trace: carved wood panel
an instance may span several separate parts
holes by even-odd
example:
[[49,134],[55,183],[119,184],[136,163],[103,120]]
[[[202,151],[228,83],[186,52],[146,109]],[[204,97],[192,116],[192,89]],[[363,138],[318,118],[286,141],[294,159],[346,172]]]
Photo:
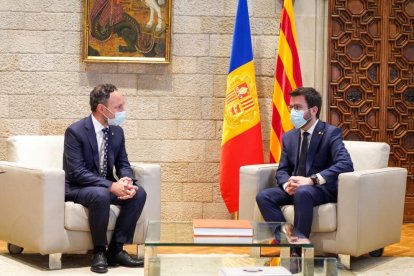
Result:
[[405,214],[405,221],[414,221],[414,42],[414,0],[331,0],[329,10],[330,15],[329,34],[329,91],[328,100],[329,104],[328,121],[342,128],[345,140],[376,141],[386,141],[391,147],[390,166],[398,166],[407,168],[409,173],[407,184]]

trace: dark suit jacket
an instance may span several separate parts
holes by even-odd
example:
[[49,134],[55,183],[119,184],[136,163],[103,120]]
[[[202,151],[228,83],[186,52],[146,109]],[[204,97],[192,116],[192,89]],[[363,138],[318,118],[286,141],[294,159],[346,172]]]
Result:
[[[338,174],[353,171],[353,165],[350,156],[343,143],[342,136],[342,131],[338,128],[321,121],[318,121],[313,132],[308,150],[306,165],[306,176],[319,173],[327,182],[320,187],[335,195],[337,194],[337,186]],[[293,129],[284,134],[282,140],[282,151],[278,169],[276,175],[277,182],[283,190],[282,185],[287,182],[290,176],[295,175],[298,165],[301,136],[301,132],[297,129]]]
[[99,176],[99,155],[97,141],[94,127],[91,116],[84,118],[68,127],[65,133],[64,145],[63,168],[65,171],[65,194],[66,200],[73,200],[76,196],[79,189],[83,187],[92,186],[110,187],[111,183],[116,181],[113,174],[113,168],[115,167],[117,176],[122,177],[127,176],[133,179],[133,173],[126,153],[124,133],[122,128],[118,126],[110,126],[109,129],[108,169],[107,180]]

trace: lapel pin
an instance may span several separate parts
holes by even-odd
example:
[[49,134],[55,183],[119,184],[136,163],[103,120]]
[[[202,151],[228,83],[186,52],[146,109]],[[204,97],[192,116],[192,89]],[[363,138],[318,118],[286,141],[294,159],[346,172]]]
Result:
[[319,135],[323,135],[323,131],[319,131],[318,134]]

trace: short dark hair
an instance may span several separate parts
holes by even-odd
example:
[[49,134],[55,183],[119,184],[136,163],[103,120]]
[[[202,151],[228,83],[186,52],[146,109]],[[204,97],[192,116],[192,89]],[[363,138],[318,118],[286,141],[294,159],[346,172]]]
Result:
[[98,84],[90,93],[90,103],[91,111],[94,112],[96,111],[98,104],[102,104],[106,105],[111,93],[117,90],[116,86],[112,84]]
[[319,92],[314,89],[315,88],[309,87],[300,87],[290,92],[290,97],[304,96],[309,109],[310,108],[317,106],[318,110],[316,116],[318,119],[321,111],[322,99],[322,98]]

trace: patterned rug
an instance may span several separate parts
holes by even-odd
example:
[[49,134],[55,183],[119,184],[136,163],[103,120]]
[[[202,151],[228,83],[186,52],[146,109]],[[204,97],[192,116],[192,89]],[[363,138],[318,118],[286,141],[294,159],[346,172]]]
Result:
[[[18,255],[0,254],[0,275],[11,275],[15,276],[36,275],[45,275],[54,276],[60,275],[96,275],[90,271],[90,265],[91,255],[64,254],[62,258],[62,270],[50,271],[47,269],[48,261],[48,257],[37,254],[24,254]],[[187,255],[174,254],[172,255],[161,255],[162,260],[159,267],[162,276],[191,276],[218,275],[217,271],[217,267],[224,266],[228,267],[237,266],[246,266],[263,265],[256,260],[247,257],[236,261],[236,256],[240,258],[240,255],[226,255],[224,259],[222,255],[210,254],[206,255],[186,254]],[[351,275],[366,276],[390,275],[395,276],[401,275],[403,276],[414,275],[414,258],[408,257],[382,257],[378,258],[364,257],[351,259],[352,271],[345,270],[339,266],[338,275],[345,276]],[[106,275],[122,276],[125,275],[144,276],[144,268],[135,268],[115,267],[110,269]],[[321,275],[316,270],[314,275]]]
[[392,276],[403,276],[414,275],[414,257],[383,257],[375,258],[362,256],[351,260],[352,271],[359,276],[381,276],[385,275]]

